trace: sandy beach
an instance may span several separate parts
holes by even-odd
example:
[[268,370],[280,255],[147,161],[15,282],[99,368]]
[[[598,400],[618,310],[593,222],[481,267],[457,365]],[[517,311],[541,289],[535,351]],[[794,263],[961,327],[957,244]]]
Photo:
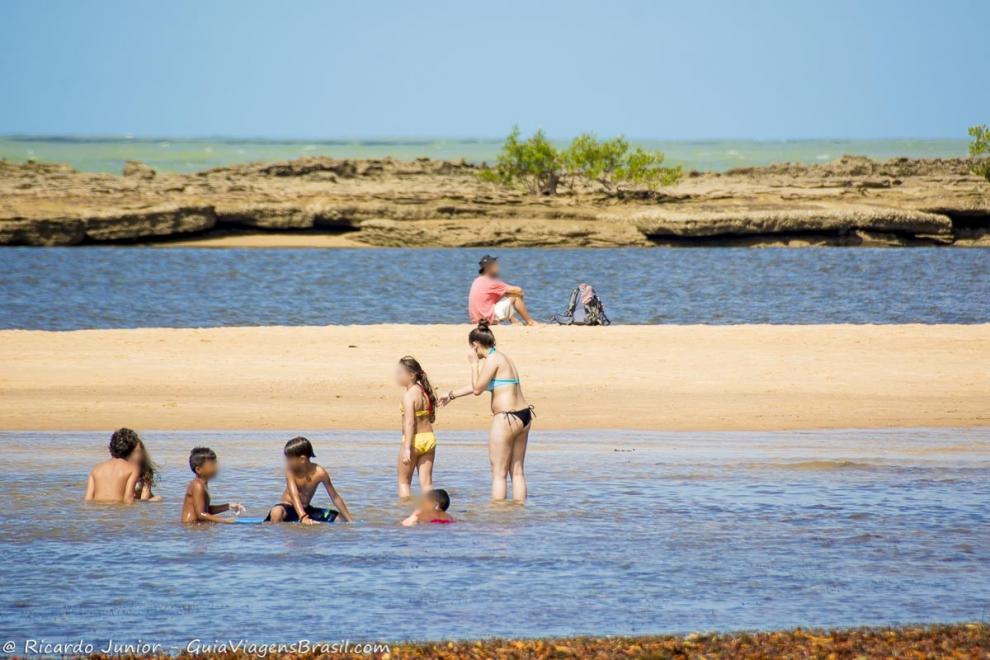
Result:
[[[771,430],[780,429],[987,426],[990,420],[990,325],[914,325],[830,326],[651,326],[500,328],[498,344],[518,362],[526,394],[537,410],[537,426],[546,429]],[[391,382],[393,365],[401,355],[412,353],[423,362],[439,390],[467,383],[466,326],[361,326],[103,330],[64,332],[0,331],[0,430],[108,429],[126,424],[141,429],[377,429],[395,431],[398,423],[398,393]],[[439,429],[484,429],[489,415],[487,396],[459,402],[441,413]]]

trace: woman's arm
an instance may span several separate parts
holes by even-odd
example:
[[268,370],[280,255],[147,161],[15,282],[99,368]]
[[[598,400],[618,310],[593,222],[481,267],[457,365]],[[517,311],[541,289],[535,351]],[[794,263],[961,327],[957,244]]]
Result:
[[485,359],[480,369],[472,369],[472,387],[471,392],[476,396],[483,394],[487,389],[489,384],[493,379],[497,370],[497,365],[494,359]]
[[497,365],[493,359],[485,359],[479,370],[477,366],[477,359],[473,352],[469,355],[469,359],[473,356],[471,368],[471,385],[452,390],[441,399],[444,404],[456,398],[472,394],[476,396],[483,394],[494,377],[497,370]]

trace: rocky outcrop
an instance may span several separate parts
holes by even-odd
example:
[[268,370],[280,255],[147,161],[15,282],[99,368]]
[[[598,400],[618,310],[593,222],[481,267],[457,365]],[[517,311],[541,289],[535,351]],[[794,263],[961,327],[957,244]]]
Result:
[[124,177],[136,178],[148,181],[155,178],[157,172],[151,167],[138,161],[129,160],[125,162],[122,173]]
[[896,159],[882,162],[854,156],[818,165],[782,164],[717,173],[695,171],[677,185],[658,192],[628,191],[611,196],[594,189],[571,190],[553,197],[538,197],[480,181],[475,166],[467,162],[372,160],[338,160],[320,157],[273,163],[253,163],[184,174],[156,171],[142,163],[127,162],[122,176],[76,172],[66,165],[35,163],[14,164],[0,161],[0,245],[70,245],[89,242],[146,241],[225,230],[346,232],[353,241],[370,246],[592,246],[722,245],[990,245],[990,184],[970,173],[971,162],[965,159]]
[[787,208],[744,212],[734,211],[715,211],[687,214],[659,209],[642,212],[633,217],[636,227],[649,238],[732,236],[797,234],[802,232],[818,234],[847,234],[861,230],[880,233],[910,236],[940,236],[951,240],[953,225],[951,219],[945,215],[902,209],[851,205],[842,209],[822,208]]

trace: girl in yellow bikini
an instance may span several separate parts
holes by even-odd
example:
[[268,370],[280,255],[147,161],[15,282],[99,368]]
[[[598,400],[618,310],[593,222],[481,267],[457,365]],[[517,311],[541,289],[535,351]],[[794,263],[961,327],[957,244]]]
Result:
[[404,356],[396,367],[396,381],[405,390],[400,410],[402,417],[402,441],[397,468],[398,478],[398,493],[400,498],[408,498],[411,494],[411,484],[413,472],[418,471],[421,490],[425,492],[432,489],[432,474],[435,457],[436,440],[432,425],[435,420],[436,396],[424,370],[416,359],[410,356]]

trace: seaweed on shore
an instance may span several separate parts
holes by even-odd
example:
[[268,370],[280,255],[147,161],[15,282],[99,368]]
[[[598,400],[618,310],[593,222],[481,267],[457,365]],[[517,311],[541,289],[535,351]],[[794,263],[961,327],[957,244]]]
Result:
[[[499,639],[461,642],[401,643],[387,645],[389,652],[366,652],[269,654],[265,657],[290,657],[297,660],[325,658],[397,660],[404,659],[451,660],[586,658],[605,660],[620,658],[729,658],[740,659],[791,658],[833,660],[868,658],[908,658],[921,660],[950,658],[990,659],[990,626],[983,623],[829,630],[804,630],[765,632],[706,633],[636,637],[591,637],[508,640]],[[225,654],[219,653],[196,654],[197,658],[244,660],[256,657],[245,651]]]
[[857,658],[990,658],[990,627],[978,623],[944,626],[909,627],[892,629],[806,630],[720,634],[691,634],[684,636],[668,636],[526,640],[517,641],[501,640],[467,643],[404,645],[393,647],[389,657],[439,660],[503,658],[509,659],[590,658],[604,660],[618,658],[731,658],[739,659],[790,658],[852,659]]

